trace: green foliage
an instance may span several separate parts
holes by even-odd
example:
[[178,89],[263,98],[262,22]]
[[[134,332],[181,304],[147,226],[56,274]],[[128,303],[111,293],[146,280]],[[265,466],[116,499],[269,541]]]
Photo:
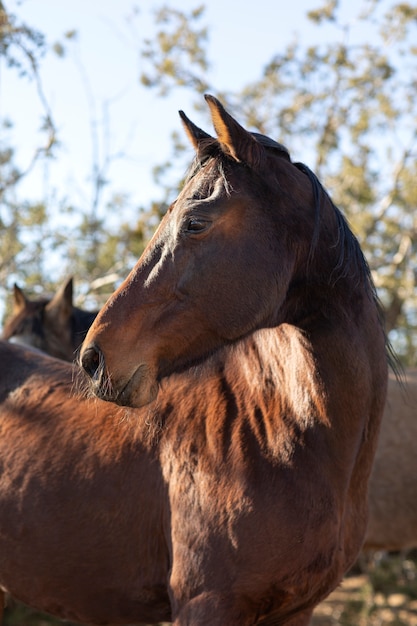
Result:
[[17,68],[21,76],[32,76],[33,70],[33,66],[37,64],[38,58],[43,55],[45,48],[45,44],[44,35],[38,31],[17,20],[16,16],[7,12],[2,2],[0,2],[0,56],[5,59],[8,66]]
[[188,86],[200,94],[207,90],[207,84],[203,77],[208,68],[205,50],[203,46],[207,39],[207,28],[198,28],[198,24],[204,12],[205,7],[201,6],[187,13],[166,6],[155,11],[155,22],[158,27],[157,32],[153,39],[145,39],[142,55],[148,64],[149,70],[142,73],[140,78],[143,85],[147,87],[157,87],[159,95],[164,96],[168,95],[172,86]]
[[319,24],[325,21],[335,21],[335,12],[337,8],[338,4],[338,0],[329,0],[322,8],[308,12],[307,16],[308,16],[310,20],[318,24]]

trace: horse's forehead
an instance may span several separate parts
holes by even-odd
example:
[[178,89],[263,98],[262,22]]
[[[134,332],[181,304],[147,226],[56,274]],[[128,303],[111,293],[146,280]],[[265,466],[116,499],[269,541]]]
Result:
[[15,317],[10,320],[10,326],[14,329],[32,324],[37,320],[42,313],[48,301],[28,301],[26,304],[25,309],[19,312]]
[[22,317],[34,317],[43,312],[46,306],[49,302],[49,300],[40,300],[38,301],[31,301],[27,302],[26,309],[22,313]]
[[220,170],[218,163],[212,162],[213,163],[199,167],[187,178],[179,196],[189,198],[195,195],[195,199],[206,197],[220,191],[224,185],[225,179]]

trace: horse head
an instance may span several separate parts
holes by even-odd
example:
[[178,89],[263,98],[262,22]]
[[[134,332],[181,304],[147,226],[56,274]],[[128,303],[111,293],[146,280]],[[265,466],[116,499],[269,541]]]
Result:
[[44,297],[34,300],[29,299],[18,285],[14,284],[13,297],[13,307],[12,316],[6,321],[1,339],[34,347],[54,357],[73,362],[75,352],[81,344],[89,327],[96,316],[96,312],[85,311],[74,306],[73,301],[73,278],[66,280],[51,298]]
[[[106,304],[88,333],[82,349],[80,362],[92,380],[94,392],[101,398],[132,406],[140,406],[154,400],[162,378],[202,362],[209,355],[259,329],[275,327],[284,322],[302,324],[311,314],[311,306],[323,307],[324,291],[338,283],[340,258],[346,256],[343,218],[308,168],[291,162],[288,152],[283,146],[269,138],[246,130],[227,112],[216,98],[206,95],[216,135],[215,139],[196,126],[180,111],[181,118],[196,155],[179,195],[169,208],[139,261],[124,282]],[[308,292],[314,284],[316,288],[314,302]],[[345,262],[341,273],[347,274]]]

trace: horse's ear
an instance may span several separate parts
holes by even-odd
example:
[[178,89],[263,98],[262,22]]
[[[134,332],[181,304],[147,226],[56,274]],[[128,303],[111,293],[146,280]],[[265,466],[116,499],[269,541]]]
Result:
[[186,116],[184,112],[180,110],[179,114],[188,137],[198,154],[201,144],[201,140],[212,139],[210,135],[197,126]]
[[16,284],[14,284],[13,293],[13,312],[16,314],[21,311],[25,309],[28,301],[24,293],[20,287]]
[[53,312],[57,316],[64,318],[68,318],[71,314],[73,307],[73,278],[71,277],[64,283],[63,283],[45,309],[47,313]]
[[227,112],[219,101],[213,96],[206,94],[205,98],[208,103],[213,123],[218,139],[223,151],[230,155],[236,160],[244,163],[254,169],[259,169],[262,167],[266,154],[262,145],[247,131]]

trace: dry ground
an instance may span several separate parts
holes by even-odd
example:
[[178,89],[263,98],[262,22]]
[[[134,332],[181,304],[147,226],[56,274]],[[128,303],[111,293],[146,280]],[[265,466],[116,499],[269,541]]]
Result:
[[[351,575],[345,578],[341,586],[332,593],[315,611],[311,626],[417,626],[417,589],[416,566],[413,561],[409,570],[409,562],[404,561],[405,572],[397,561],[393,563],[385,563],[368,575],[364,574]],[[389,565],[394,565],[394,571],[390,569]]]

